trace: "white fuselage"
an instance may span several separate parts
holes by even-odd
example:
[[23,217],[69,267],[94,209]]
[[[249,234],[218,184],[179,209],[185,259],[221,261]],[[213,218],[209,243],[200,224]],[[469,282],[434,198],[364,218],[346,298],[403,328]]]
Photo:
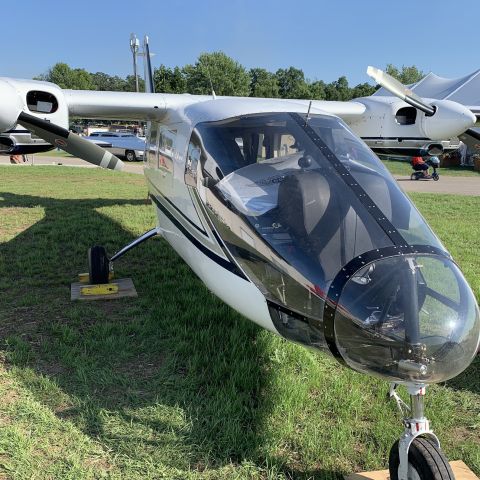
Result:
[[277,333],[271,318],[265,297],[256,285],[250,281],[235,260],[229,254],[220,236],[204,211],[206,188],[199,180],[195,188],[185,184],[185,168],[188,144],[194,127],[198,122],[219,120],[245,114],[255,113],[259,111],[295,111],[306,113],[307,105],[295,105],[287,102],[265,101],[260,107],[257,101],[253,102],[239,101],[235,99],[220,99],[207,101],[187,106],[174,117],[168,117],[162,122],[150,122],[147,137],[147,149],[145,157],[144,168],[150,195],[155,206],[161,234],[213,293],[238,312],[264,328]]

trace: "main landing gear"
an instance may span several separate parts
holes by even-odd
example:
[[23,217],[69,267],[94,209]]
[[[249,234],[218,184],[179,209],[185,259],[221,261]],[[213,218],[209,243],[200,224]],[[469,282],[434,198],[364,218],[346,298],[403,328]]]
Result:
[[158,227],[148,231],[125,246],[110,258],[107,257],[106,249],[102,246],[93,246],[88,250],[89,284],[104,284],[108,283],[110,277],[110,273],[113,272],[113,262],[135,247],[159,233]]
[[448,461],[441,450],[439,440],[430,428],[429,422],[424,415],[424,399],[426,390],[425,386],[408,385],[407,389],[410,395],[410,408],[403,402],[396,391],[397,384],[391,384],[389,396],[395,400],[404,418],[403,422],[405,427],[404,432],[399,441],[394,444],[390,452],[389,462],[390,480],[455,480],[454,475]]

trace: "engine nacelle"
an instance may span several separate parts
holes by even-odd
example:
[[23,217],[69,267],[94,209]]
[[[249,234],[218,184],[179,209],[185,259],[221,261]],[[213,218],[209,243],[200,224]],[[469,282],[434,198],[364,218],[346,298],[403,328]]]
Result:
[[435,109],[435,113],[430,116],[425,114],[421,115],[421,128],[423,129],[425,136],[433,140],[440,140],[454,137],[461,134],[474,125],[476,121],[476,117],[468,108],[458,103],[447,100],[438,100],[431,103]]
[[457,149],[460,142],[456,136],[471,126],[475,119],[469,110],[457,103],[448,101],[432,101],[436,108],[435,115],[428,117],[422,112],[395,97],[381,96],[373,96],[354,100],[363,104],[367,107],[365,113],[348,122],[353,131],[365,141],[370,148],[378,154],[402,156],[435,155]]
[[47,82],[6,78],[0,78],[0,153],[21,154],[45,151],[50,149],[51,145],[37,137],[17,123],[19,115],[22,111],[53,123],[67,129],[69,124],[68,106],[63,91],[57,85]]

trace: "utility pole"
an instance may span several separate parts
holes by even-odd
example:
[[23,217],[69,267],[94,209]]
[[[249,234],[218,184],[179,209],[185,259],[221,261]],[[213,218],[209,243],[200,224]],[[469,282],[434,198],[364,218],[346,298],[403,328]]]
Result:
[[140,43],[139,40],[133,32],[130,37],[130,48],[132,52],[133,58],[133,69],[134,73],[135,81],[136,92],[139,92],[139,84],[137,68],[137,57]]

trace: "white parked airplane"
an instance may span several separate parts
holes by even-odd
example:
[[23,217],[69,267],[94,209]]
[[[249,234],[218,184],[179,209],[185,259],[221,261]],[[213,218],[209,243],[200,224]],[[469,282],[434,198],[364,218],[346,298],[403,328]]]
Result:
[[67,131],[70,117],[149,121],[144,171],[160,225],[108,259],[102,246],[90,250],[90,275],[93,283],[107,282],[110,263],[149,237],[160,233],[213,292],[242,315],[271,331],[305,346],[332,353],[340,362],[356,370],[391,381],[391,395],[400,402],[394,386],[405,384],[411,397],[411,413],[406,413],[404,434],[390,452],[391,479],[450,479],[454,476],[424,413],[425,387],[457,376],[470,364],[480,345],[480,316],[475,297],[452,258],[387,170],[359,137],[412,137],[425,139],[424,149],[432,151],[473,126],[477,118],[465,106],[446,100],[425,101],[382,72],[370,67],[368,72],[393,95],[338,102],[181,95],[63,90],[51,83],[5,78],[0,79],[0,133],[13,129],[18,123],[49,143],[104,168],[121,170],[123,163],[111,153]]

